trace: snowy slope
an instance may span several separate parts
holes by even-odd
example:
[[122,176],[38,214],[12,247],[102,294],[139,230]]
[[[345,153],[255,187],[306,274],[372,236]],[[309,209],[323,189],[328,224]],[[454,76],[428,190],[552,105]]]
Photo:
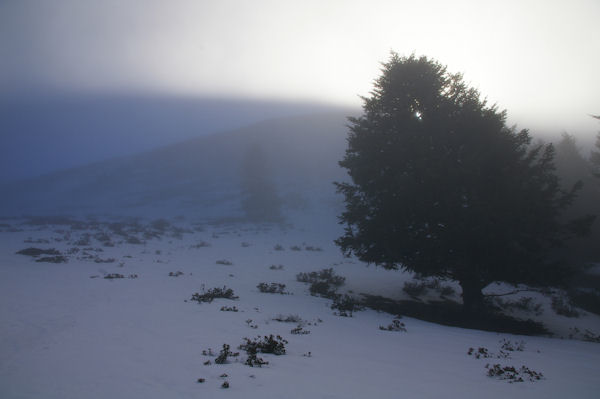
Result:
[[[402,284],[410,275],[366,267],[358,261],[343,258],[331,241],[339,233],[328,219],[319,227],[302,218],[292,227],[212,224],[181,219],[161,230],[149,230],[145,222],[111,227],[106,224],[23,224],[24,220],[0,220],[0,393],[1,398],[248,398],[435,398],[439,397],[460,398],[597,398],[600,388],[597,367],[600,362],[600,344],[559,338],[517,336],[447,327],[403,317],[406,332],[379,330],[392,322],[394,315],[367,310],[354,313],[354,317],[334,316],[328,299],[308,295],[308,285],[296,281],[296,274],[330,267],[348,280],[341,289],[400,297]],[[227,343],[235,352],[244,339],[279,333],[287,342],[285,356],[261,355],[269,364],[258,369],[244,365],[245,352],[227,364],[214,364],[215,357],[203,355],[203,351],[217,352]],[[487,363],[527,367],[544,375],[540,381],[512,383],[487,376]],[[543,315],[554,323],[600,332],[600,317],[588,314],[575,320],[558,317],[548,307]],[[45,263],[15,252],[28,247],[55,248],[68,256],[68,263]],[[220,299],[200,304],[189,300],[194,292],[225,285],[233,289],[239,300]],[[506,351],[508,358],[476,358],[467,354],[469,348],[486,348],[490,354],[500,355],[502,340],[524,344],[523,351]],[[291,295],[260,293],[256,286],[261,282],[285,284]],[[290,332],[299,324],[274,321],[277,316],[298,315],[309,334],[295,335]],[[126,278],[110,280],[102,277],[116,272]],[[219,311],[224,306],[237,306],[238,312]],[[231,266],[216,263],[221,260],[231,261]],[[231,385],[228,389],[220,388],[225,380]],[[130,244],[136,236],[143,244]],[[182,272],[177,278],[168,274]]]

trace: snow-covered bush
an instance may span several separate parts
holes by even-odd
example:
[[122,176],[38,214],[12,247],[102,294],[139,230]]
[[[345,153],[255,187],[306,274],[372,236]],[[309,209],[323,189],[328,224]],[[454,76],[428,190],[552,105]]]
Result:
[[257,285],[257,287],[261,293],[270,293],[286,295],[290,293],[286,291],[285,292],[286,285],[281,283],[273,283],[275,282],[269,283],[262,282]]
[[345,317],[352,317],[354,311],[364,310],[364,306],[358,300],[353,297],[346,294],[337,296],[331,306],[331,310],[332,309],[338,310],[337,315]]
[[220,298],[229,299],[234,300],[240,298],[234,295],[234,291],[230,288],[223,286],[223,288],[216,287],[203,292],[202,294],[198,293],[194,293],[191,298],[191,300],[201,303],[205,302],[210,303],[215,299]]

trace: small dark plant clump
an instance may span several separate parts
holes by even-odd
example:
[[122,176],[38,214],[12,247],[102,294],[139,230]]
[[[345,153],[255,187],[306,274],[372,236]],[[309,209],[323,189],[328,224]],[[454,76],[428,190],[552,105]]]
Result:
[[97,256],[94,258],[94,262],[97,263],[113,263],[117,260],[114,258],[106,258],[104,259]]
[[172,277],[177,277],[183,275],[184,273],[180,271],[175,271],[177,272],[169,272],[169,274],[168,275]]
[[296,335],[305,335],[310,334],[310,331],[308,330],[304,330],[302,326],[300,325],[298,325],[298,326],[290,331],[291,334]]
[[253,340],[244,337],[245,342],[239,346],[239,349],[252,352],[279,355],[284,355],[286,352],[285,346],[289,342],[278,335],[276,336],[271,335],[263,337],[259,336]]
[[205,379],[203,378],[198,378],[197,381],[197,383],[204,383],[205,381]]
[[284,268],[284,266],[280,264],[281,265],[272,265],[268,268],[271,270],[283,270]]
[[281,283],[273,283],[275,282],[269,283],[262,282],[257,285],[257,287],[261,293],[269,293],[285,295],[289,295],[290,293],[286,291],[285,292],[286,285]]
[[245,321],[248,326],[249,327],[253,329],[257,329],[259,325],[253,324],[253,320],[252,319],[248,319]]
[[222,389],[226,389],[230,387],[230,385],[228,381],[224,381],[221,386]]
[[104,277],[104,279],[122,279],[126,277],[122,274],[116,273],[109,273],[111,274],[106,274]]
[[231,260],[221,259],[216,261],[216,264],[229,266],[234,264],[232,263],[234,262],[229,261]]
[[305,283],[325,282],[331,285],[338,287],[343,285],[345,281],[345,277],[340,276],[335,274],[334,268],[330,268],[317,271],[306,273],[299,273],[296,277],[297,281]]
[[406,332],[407,330],[404,323],[399,320],[401,319],[397,318],[393,320],[391,324],[390,323],[387,327],[381,326],[379,328],[380,330],[387,331],[397,331]]
[[305,250],[310,251],[321,252],[322,250],[322,248],[321,247],[306,245],[304,248]]
[[337,295],[336,293],[336,289],[344,284],[346,278],[335,274],[332,268],[324,269],[320,271],[315,271],[307,273],[299,273],[296,277],[297,281],[306,283],[310,283],[309,291],[311,295],[318,296],[331,299],[335,299]]
[[296,245],[292,246],[289,248],[293,251],[301,251],[302,249],[302,248]]
[[210,247],[211,245],[210,243],[203,241],[198,242],[200,243],[191,246],[190,248],[195,249],[203,248],[206,247]]
[[25,249],[23,249],[15,253],[18,254],[35,257],[42,255],[62,255],[59,251],[54,248],[47,249],[43,249],[31,247]]
[[220,311],[233,312],[237,312],[239,311],[237,307],[236,306],[230,307],[224,306],[220,308]]
[[242,242],[241,245],[242,247],[246,248],[251,246],[251,244],[247,242]]
[[501,345],[501,349],[503,350],[510,351],[524,351],[525,347],[525,343],[524,341],[516,342],[510,342],[512,341],[505,339],[500,340]]
[[44,257],[34,260],[37,262],[57,263],[66,263],[68,262],[68,258],[64,256],[60,255],[55,256]]
[[274,250],[277,251],[283,251],[285,250],[283,246],[279,244],[278,244],[274,246]]
[[267,365],[270,363],[269,362],[257,356],[257,352],[253,349],[248,349],[250,350],[246,350],[247,354],[247,358],[245,362],[245,365],[252,367],[262,367],[263,365]]
[[336,314],[343,317],[353,317],[353,312],[363,310],[364,306],[357,300],[353,297],[346,294],[344,295],[337,296],[331,306],[330,308],[338,311]]
[[301,317],[297,315],[292,315],[292,314],[285,316],[280,314],[273,318],[273,320],[280,322],[298,323],[302,323],[303,321]]
[[327,282],[321,281],[316,281],[318,282],[311,283],[309,287],[309,291],[312,296],[317,296],[330,299],[335,299],[338,294],[336,292],[336,288],[332,288]]
[[489,351],[486,347],[480,347],[476,349],[470,347],[467,353],[469,356],[473,356],[477,359],[484,358],[510,358],[509,354],[501,350],[498,354],[495,354]]
[[230,345],[224,343],[219,355],[215,358],[214,362],[217,364],[226,364],[227,362],[227,358],[230,357],[235,357],[239,356],[239,352],[231,352],[230,349]]
[[213,288],[203,292],[202,294],[198,293],[194,293],[190,299],[199,303],[208,302],[206,303],[211,303],[214,299],[221,298],[233,300],[240,298],[234,295],[234,291],[230,288],[223,286],[223,288]]
[[506,380],[510,383],[521,382],[528,380],[532,382],[538,381],[544,378],[543,373],[532,370],[525,366],[523,366],[519,369],[517,369],[513,366],[502,366],[499,364],[490,365],[488,364],[484,367],[488,370],[487,375],[490,377],[495,377],[501,380]]
[[567,317],[575,318],[580,316],[580,313],[576,310],[573,307],[569,300],[561,296],[554,296],[552,299],[551,308],[558,314]]

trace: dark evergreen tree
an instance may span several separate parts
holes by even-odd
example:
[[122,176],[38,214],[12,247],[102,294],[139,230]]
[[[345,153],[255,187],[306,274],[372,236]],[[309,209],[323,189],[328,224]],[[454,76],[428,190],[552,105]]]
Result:
[[401,57],[394,53],[384,65],[370,97],[364,97],[363,116],[350,119],[348,147],[341,163],[351,177],[351,183],[336,183],[339,191],[344,195],[346,208],[340,217],[340,223],[345,225],[345,233],[335,241],[347,255],[354,254],[361,260],[392,269],[403,268],[425,276],[435,276],[457,280],[462,287],[463,303],[467,311],[479,311],[483,305],[482,289],[494,281],[534,284],[560,280],[566,271],[556,262],[549,261],[548,254],[564,240],[589,229],[590,219],[582,219],[569,223],[560,223],[559,216],[574,198],[576,188],[562,192],[553,165],[554,149],[552,145],[531,146],[527,130],[518,131],[505,125],[506,113],[488,105],[478,92],[464,83],[460,74],[450,74],[444,66],[425,57]]

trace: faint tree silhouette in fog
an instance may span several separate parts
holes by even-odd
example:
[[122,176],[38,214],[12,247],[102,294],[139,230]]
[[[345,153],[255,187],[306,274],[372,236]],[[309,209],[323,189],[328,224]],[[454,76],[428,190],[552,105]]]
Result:
[[[556,152],[555,163],[557,168],[556,173],[560,180],[561,186],[565,189],[575,184],[581,184],[582,187],[571,206],[564,214],[563,220],[586,214],[596,216],[600,215],[600,182],[594,176],[592,158],[588,159],[584,156],[574,136],[563,132],[561,139],[556,145]],[[591,230],[591,234],[583,240],[573,241],[567,244],[568,251],[565,255],[571,263],[582,264],[600,261],[600,248],[598,244],[600,236],[600,228],[596,223]]]
[[276,191],[274,184],[270,179],[271,174],[267,164],[266,152],[256,143],[247,147],[243,158],[241,175],[242,179],[242,208],[245,213],[247,219],[254,222],[278,222],[282,220],[281,208],[282,202]]
[[337,183],[338,190],[345,196],[346,209],[339,218],[346,232],[335,241],[347,255],[354,254],[361,260],[391,269],[400,267],[422,275],[456,279],[461,286],[465,311],[476,312],[484,308],[482,289],[494,281],[517,283],[544,284],[558,281],[570,271],[566,267],[549,259],[548,254],[566,239],[587,232],[592,221],[587,217],[563,224],[559,217],[575,197],[576,186],[564,193],[554,172],[554,149],[552,145],[533,146],[527,130],[517,131],[506,126],[506,114],[482,100],[478,91],[467,86],[460,75],[448,73],[445,66],[424,57],[401,57],[394,53],[384,65],[370,97],[364,97],[363,116],[351,119],[346,154],[340,164],[350,175],[353,183]]
[[[598,133],[596,138],[596,142],[595,144],[596,150],[595,150],[591,152],[590,161],[591,162],[594,169],[594,175],[599,178],[600,178],[600,133]],[[590,115],[594,118],[600,120],[600,115]]]

